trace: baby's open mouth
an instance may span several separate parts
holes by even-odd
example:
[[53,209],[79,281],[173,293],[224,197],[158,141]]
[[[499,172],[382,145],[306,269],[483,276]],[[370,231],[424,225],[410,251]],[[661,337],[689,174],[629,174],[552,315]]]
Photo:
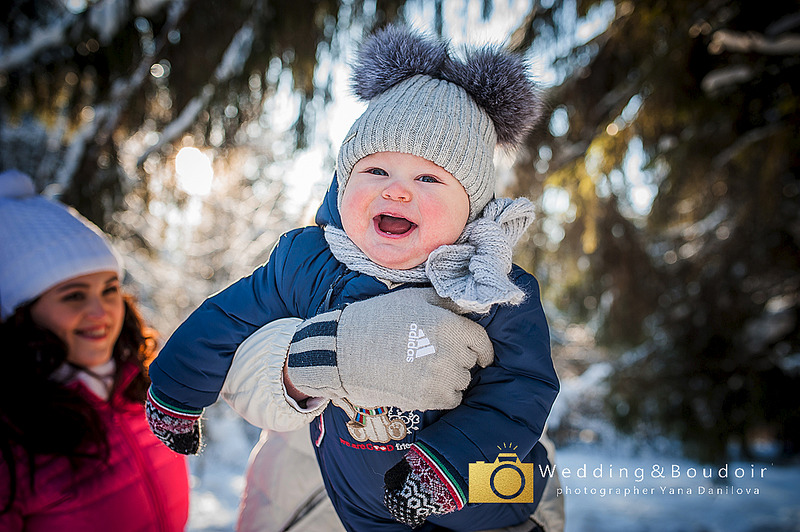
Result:
[[404,218],[391,216],[389,215],[383,214],[376,217],[377,225],[380,231],[388,234],[399,235],[404,234],[412,230],[417,225],[412,222]]

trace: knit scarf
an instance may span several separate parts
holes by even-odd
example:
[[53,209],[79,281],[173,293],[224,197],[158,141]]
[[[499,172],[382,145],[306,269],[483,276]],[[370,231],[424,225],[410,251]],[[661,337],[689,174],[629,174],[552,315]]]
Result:
[[513,248],[535,217],[532,203],[525,198],[512,199],[499,198],[490,201],[477,219],[467,225],[457,241],[451,245],[442,245],[431,252],[424,263],[406,270],[386,268],[373,262],[352,241],[343,230],[329,225],[325,227],[325,237],[335,258],[352,270],[395,283],[416,282],[430,282],[439,296],[450,299],[464,312],[487,313],[494,304],[520,304],[524,299],[525,293],[509,279],[508,275],[511,271]]

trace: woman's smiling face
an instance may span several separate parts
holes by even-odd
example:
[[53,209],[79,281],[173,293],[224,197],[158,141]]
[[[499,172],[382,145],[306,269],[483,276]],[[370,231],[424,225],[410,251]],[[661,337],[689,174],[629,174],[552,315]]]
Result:
[[36,324],[49,330],[65,343],[67,350],[67,361],[83,367],[90,368],[106,363],[111,359],[114,347],[121,331],[124,317],[124,305],[118,277],[115,272],[100,272],[76,277],[61,283],[43,293],[32,306],[31,315]]
[[352,241],[376,264],[393,269],[410,269],[424,262],[432,251],[442,245],[454,243],[463,231],[469,215],[469,197],[460,182],[450,173],[432,162],[414,155],[394,152],[378,152],[362,158],[354,166],[342,196],[340,212],[344,230]]

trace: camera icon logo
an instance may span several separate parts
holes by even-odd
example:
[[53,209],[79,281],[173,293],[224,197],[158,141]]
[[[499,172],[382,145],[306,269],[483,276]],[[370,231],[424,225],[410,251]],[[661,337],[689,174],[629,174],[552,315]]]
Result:
[[533,481],[533,463],[522,463],[515,453],[504,453],[500,452],[493,463],[487,463],[481,461],[469,464],[469,503],[532,503],[534,498]]

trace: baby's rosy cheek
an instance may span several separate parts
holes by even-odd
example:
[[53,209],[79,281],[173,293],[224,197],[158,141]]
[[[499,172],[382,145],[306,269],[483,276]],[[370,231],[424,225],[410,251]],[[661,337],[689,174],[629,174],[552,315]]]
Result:
[[452,209],[447,205],[443,204],[430,207],[427,214],[433,220],[446,223],[447,225],[451,225],[455,223],[453,218],[453,214]]

